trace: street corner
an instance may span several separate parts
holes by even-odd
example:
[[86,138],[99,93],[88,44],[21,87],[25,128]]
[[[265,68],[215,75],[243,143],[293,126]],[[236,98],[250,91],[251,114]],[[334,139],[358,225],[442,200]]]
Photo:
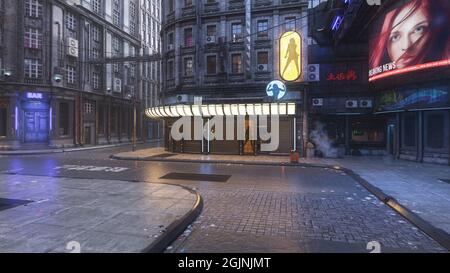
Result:
[[[173,185],[102,180],[91,180],[10,175],[0,175],[0,253],[33,253],[37,252],[68,253],[125,253],[160,252],[190,225],[201,212],[202,202],[200,195],[191,189]],[[87,182],[91,187],[85,187]]]

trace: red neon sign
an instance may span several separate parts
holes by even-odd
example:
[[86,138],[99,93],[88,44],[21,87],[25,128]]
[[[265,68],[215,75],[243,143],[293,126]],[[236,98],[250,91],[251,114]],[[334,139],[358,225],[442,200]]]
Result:
[[355,70],[349,70],[346,72],[340,72],[335,74],[333,73],[329,73],[326,80],[329,81],[355,81],[359,78],[358,77]]
[[383,78],[395,75],[403,74],[415,71],[418,71],[433,68],[439,67],[446,66],[450,65],[450,59],[447,59],[447,60],[432,62],[413,66],[395,70],[383,73],[369,78],[369,82],[370,82]]

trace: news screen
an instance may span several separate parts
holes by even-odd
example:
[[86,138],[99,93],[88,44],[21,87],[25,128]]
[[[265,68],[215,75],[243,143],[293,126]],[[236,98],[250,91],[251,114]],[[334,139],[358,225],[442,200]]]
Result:
[[414,71],[423,70],[450,65],[450,0],[414,0],[405,4],[403,3],[376,20],[372,27],[369,48],[369,81],[373,81],[379,79],[395,75],[402,74]]

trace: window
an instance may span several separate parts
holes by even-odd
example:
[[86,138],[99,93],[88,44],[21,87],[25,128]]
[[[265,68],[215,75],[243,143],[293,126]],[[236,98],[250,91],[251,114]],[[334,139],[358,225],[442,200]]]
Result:
[[296,26],[296,18],[294,17],[286,17],[285,20],[285,29],[286,31],[290,31],[295,30]]
[[172,60],[170,61],[168,61],[167,69],[167,73],[168,79],[174,79],[174,61]]
[[36,59],[25,59],[24,64],[24,73],[26,78],[31,78],[38,79],[42,78],[42,64],[40,60]]
[[136,15],[136,5],[134,1],[130,1],[129,6],[129,23],[130,33],[134,35],[135,34],[136,34]]
[[93,88],[97,90],[100,89],[100,74],[96,72],[94,72],[92,76],[92,82]]
[[25,16],[37,18],[40,17],[42,17],[43,8],[40,0],[26,0],[25,3]]
[[91,0],[92,10],[94,12],[98,14],[102,14],[102,0]]
[[168,36],[168,50],[173,50],[174,48],[174,33],[169,33]]
[[168,12],[173,12],[174,10],[174,0],[168,0]]
[[192,0],[185,0],[185,6],[191,6],[192,4]]
[[416,145],[416,121],[415,114],[408,114],[410,115],[405,115],[403,119],[403,142],[404,146],[411,147],[417,146]]
[[72,30],[76,30],[77,25],[77,21],[75,15],[71,13],[68,13],[66,17],[66,25],[67,29]]
[[189,57],[184,59],[184,76],[188,77],[193,76],[193,58],[191,57]]
[[42,35],[39,29],[29,28],[27,28],[25,32],[24,42],[24,46],[27,48],[36,49],[40,49],[42,46]]
[[268,52],[258,52],[257,55],[257,61],[258,65],[268,65],[268,60],[269,56]]
[[112,12],[113,24],[115,24],[116,26],[120,26],[121,24],[120,4],[120,1],[118,0],[113,0],[113,10]]
[[76,82],[76,67],[69,65],[67,65],[66,68],[66,79],[68,84],[75,84]]
[[99,135],[104,135],[105,133],[105,115],[106,111],[105,110],[105,106],[101,105],[100,105],[98,109],[98,131]]
[[6,137],[7,135],[7,109],[3,107],[1,108],[0,109],[0,137]]
[[242,35],[242,27],[241,23],[233,23],[231,26],[231,30],[232,38],[233,42],[237,42],[241,41]]
[[216,25],[208,25],[207,28],[207,36],[216,36]]
[[445,146],[445,140],[444,138],[446,134],[445,129],[446,131],[445,120],[445,115],[442,113],[427,113],[426,120],[426,144],[427,148],[436,149],[443,149]]
[[257,37],[260,38],[267,38],[268,36],[268,20],[260,20],[258,21],[257,22]]
[[87,114],[94,114],[95,112],[95,101],[89,101],[91,100],[84,102],[84,113]]
[[62,136],[68,136],[69,134],[69,103],[65,102],[61,102],[59,105],[59,135]]
[[100,30],[98,27],[94,26],[92,28],[92,38],[95,42],[99,42],[101,41],[101,37]]
[[212,75],[217,73],[217,63],[216,56],[207,56],[207,74]]
[[192,28],[186,28],[184,31],[184,43],[185,47],[192,47],[193,45],[193,33]]
[[242,66],[242,55],[240,54],[232,54],[232,73],[235,74],[243,73]]

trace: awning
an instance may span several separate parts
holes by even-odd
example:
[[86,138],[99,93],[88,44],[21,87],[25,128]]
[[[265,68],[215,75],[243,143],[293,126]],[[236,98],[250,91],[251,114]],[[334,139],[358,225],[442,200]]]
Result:
[[178,105],[154,107],[146,109],[145,112],[146,116],[150,118],[155,119],[171,117],[175,118],[182,117],[202,117],[225,116],[256,116],[269,115],[292,116],[296,115],[296,103],[264,103],[260,104],[222,104],[200,105]]

